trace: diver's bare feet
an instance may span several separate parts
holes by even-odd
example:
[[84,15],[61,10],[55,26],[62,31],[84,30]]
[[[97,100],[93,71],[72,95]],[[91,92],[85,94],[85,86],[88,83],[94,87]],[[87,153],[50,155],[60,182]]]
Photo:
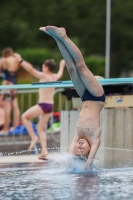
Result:
[[40,30],[48,34],[49,34],[47,30],[46,31],[46,27],[40,27],[39,30]]
[[66,32],[64,28],[60,28],[53,26],[47,26],[45,27],[48,32],[53,35],[59,38],[64,38],[66,36]]
[[32,150],[34,147],[34,146],[38,141],[38,137],[35,137],[35,138],[31,140],[30,146],[28,147],[28,151]]
[[56,37],[56,36],[51,34],[51,33],[46,30],[46,27],[41,27],[38,29],[44,32],[49,35],[55,39]]
[[56,40],[57,36],[55,36],[55,35],[51,33],[46,30],[46,27],[41,27],[38,29],[44,32],[52,37]]
[[48,154],[48,152],[46,148],[45,150],[43,150],[39,156],[38,157],[38,158],[44,160],[48,158],[46,158]]

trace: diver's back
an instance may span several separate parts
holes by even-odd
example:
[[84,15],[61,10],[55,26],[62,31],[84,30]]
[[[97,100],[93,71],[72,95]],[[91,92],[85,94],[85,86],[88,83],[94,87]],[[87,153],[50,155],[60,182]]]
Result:
[[16,72],[19,68],[20,64],[18,60],[13,56],[8,56],[10,57],[7,57],[3,59],[3,64],[2,62],[3,66],[2,67],[10,72]]

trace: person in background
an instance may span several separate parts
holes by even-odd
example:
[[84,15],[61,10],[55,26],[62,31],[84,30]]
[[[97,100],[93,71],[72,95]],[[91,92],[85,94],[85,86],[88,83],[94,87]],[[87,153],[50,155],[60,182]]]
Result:
[[85,63],[82,55],[80,51],[76,45],[69,39],[64,28],[60,28],[53,26],[48,26],[44,27],[40,27],[40,30],[53,37],[56,42],[63,57],[65,59],[67,68],[75,88],[80,97],[83,102],[82,108],[79,115],[76,127],[75,135],[73,139],[72,143],[70,147],[70,154],[76,156],[85,157],[86,159],[85,169],[91,168],[94,159],[97,151],[100,145],[100,136],[101,132],[100,125],[100,112],[104,105],[105,97],[103,88],[92,73],[88,68]]
[[5,112],[4,107],[3,94],[0,94],[0,134],[4,135],[3,134],[3,131],[5,123]]
[[[54,88],[40,88],[39,91],[39,96],[38,103],[30,108],[25,112],[22,115],[22,121],[28,131],[29,135],[30,135],[31,141],[30,145],[28,149],[30,151],[38,141],[40,138],[41,150],[41,154],[39,155],[39,159],[43,159],[48,155],[46,139],[45,129],[51,113],[53,111],[54,103],[53,96]],[[17,59],[18,57],[18,62],[21,62],[21,66],[35,77],[39,79],[39,82],[51,82],[59,80],[62,77],[65,65],[65,61],[63,60],[60,61],[59,70],[57,73],[53,73],[56,67],[56,63],[55,60],[51,59],[45,60],[43,64],[42,65],[42,71],[37,71],[39,70],[34,69],[30,63],[22,59],[20,55],[16,53]],[[40,116],[39,119],[37,126],[37,130],[39,137],[35,134],[31,124],[31,120],[36,117],[37,117]]]
[[[0,61],[0,69],[2,73],[2,85],[10,85],[17,84],[16,76],[18,69],[19,71],[20,63],[15,56],[14,53],[13,49],[9,47],[6,48],[2,50],[2,57]],[[20,115],[20,111],[18,103],[17,92],[17,90],[3,90],[4,94],[3,96],[4,98],[4,102],[5,118],[6,118],[4,127],[3,131],[6,135],[8,133],[10,125],[11,119],[11,112],[13,109],[13,127],[10,129],[13,130],[19,125]]]

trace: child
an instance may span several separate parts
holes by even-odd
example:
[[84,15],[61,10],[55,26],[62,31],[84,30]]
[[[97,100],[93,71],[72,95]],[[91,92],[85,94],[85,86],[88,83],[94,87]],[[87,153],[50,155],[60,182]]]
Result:
[[46,33],[54,38],[57,44],[64,59],[65,59],[67,68],[73,83],[77,92],[83,101],[83,105],[77,122],[75,135],[70,148],[70,153],[77,156],[87,156],[87,162],[85,168],[92,165],[93,160],[98,149],[100,144],[100,136],[101,132],[100,127],[100,112],[104,105],[105,97],[104,92],[102,87],[92,73],[87,67],[85,63],[82,55],[80,51],[77,47],[68,37],[64,28],[58,28],[54,26],[48,26],[44,27],[41,27],[40,30]]
[[[13,49],[9,47],[6,48],[2,50],[2,58],[0,62],[0,69],[2,73],[2,85],[9,85],[16,84],[17,82],[16,78],[17,72],[19,69],[20,65],[19,61],[15,57]],[[12,130],[16,128],[19,124],[20,116],[20,111],[18,103],[17,92],[17,90],[4,90],[5,94],[2,96],[4,96],[4,100],[5,118],[5,123],[3,132],[6,134],[8,133],[9,127],[11,120],[11,111],[13,108],[13,127],[10,129]]]
[[[30,108],[25,112],[22,115],[22,120],[27,129],[29,134],[31,138],[31,142],[29,147],[28,150],[31,150],[38,141],[38,137],[35,134],[33,129],[31,125],[31,119],[32,119],[41,115],[41,116],[37,125],[37,129],[39,136],[40,141],[42,150],[41,149],[41,153],[39,156],[40,159],[46,157],[48,153],[47,149],[46,140],[46,135],[44,131],[44,129],[49,119],[51,113],[53,109],[54,104],[53,97],[54,88],[40,88],[39,91],[39,96],[38,103]],[[21,63],[21,66],[35,77],[39,79],[40,82],[47,82],[56,81],[60,79],[62,77],[65,65],[65,61],[63,60],[60,61],[59,70],[57,73],[53,73],[54,69],[55,71],[56,64],[54,60],[53,59],[45,60],[43,64],[42,65],[42,72],[38,71],[39,70],[34,69],[30,63],[24,60],[22,60],[21,56],[18,54],[16,54],[16,56]]]
[[6,119],[5,121],[5,114],[4,105],[3,96],[4,95],[0,94],[0,134],[4,135],[3,134],[3,131]]

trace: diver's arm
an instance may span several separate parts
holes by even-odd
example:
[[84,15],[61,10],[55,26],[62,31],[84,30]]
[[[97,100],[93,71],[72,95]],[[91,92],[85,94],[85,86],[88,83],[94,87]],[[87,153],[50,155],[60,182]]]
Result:
[[93,160],[94,160],[96,154],[101,142],[100,139],[101,129],[99,128],[95,131],[94,136],[94,137],[91,144],[91,148],[88,156],[87,162],[85,166],[85,169],[90,168],[91,168],[92,164],[93,164]]
[[31,74],[35,77],[39,79],[44,77],[42,73],[42,72],[37,71],[39,70],[34,69],[32,65],[28,62],[24,60],[23,60],[21,64],[22,67]]
[[[75,154],[76,145],[78,141],[78,137],[75,135],[73,139],[70,147],[69,152],[73,157]],[[71,155],[68,159],[68,168],[71,168],[72,166],[72,159]]]
[[78,141],[78,137],[75,135],[72,141],[69,151],[70,154],[75,155],[75,149]]
[[34,69],[32,65],[28,62],[22,59],[21,55],[17,53],[14,53],[14,55],[18,60],[21,66],[27,71],[35,77],[39,79],[42,78],[43,78],[43,73],[38,71],[39,70]]
[[62,77],[64,69],[66,65],[65,59],[64,61],[63,58],[60,62],[59,69],[57,73],[56,74],[56,79],[58,80]]
[[89,164],[92,163],[92,162],[95,157],[97,151],[100,145],[100,138],[98,138],[94,140],[92,146],[91,144],[91,148],[87,161]]

